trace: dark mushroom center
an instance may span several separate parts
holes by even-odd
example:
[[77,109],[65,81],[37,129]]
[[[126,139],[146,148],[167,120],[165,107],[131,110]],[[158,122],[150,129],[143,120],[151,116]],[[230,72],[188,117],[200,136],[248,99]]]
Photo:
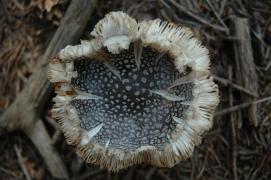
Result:
[[[103,62],[86,58],[74,61],[75,69],[78,73],[78,77],[72,80],[72,85],[75,89],[102,97],[98,99],[77,99],[72,101],[72,105],[77,109],[80,120],[80,127],[88,131],[103,123],[103,127],[94,138],[101,145],[105,145],[110,138],[109,148],[115,148],[125,150],[134,150],[143,146],[154,146],[159,149],[163,149],[164,145],[170,142],[168,138],[176,126],[176,122],[171,117],[175,116],[185,120],[186,112],[189,106],[181,103],[185,101],[191,101],[193,84],[189,83],[184,84],[168,89],[174,80],[178,79],[185,75],[178,72],[169,56],[165,54],[157,61],[157,57],[162,54],[148,47],[144,47],[142,53],[140,68],[138,68],[135,62],[134,49],[132,44],[128,50],[124,50],[119,54],[113,54],[106,51],[111,68],[109,68]],[[154,90],[164,90],[180,97],[184,97],[184,100],[175,101],[169,100],[157,94],[152,92]]]

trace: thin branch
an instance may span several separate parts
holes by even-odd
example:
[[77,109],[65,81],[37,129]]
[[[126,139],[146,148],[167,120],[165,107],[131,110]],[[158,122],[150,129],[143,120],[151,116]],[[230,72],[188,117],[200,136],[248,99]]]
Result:
[[20,179],[21,177],[22,176],[18,176],[15,172],[13,172],[10,170],[4,168],[0,166],[0,171],[1,171],[6,174],[10,176],[11,176],[16,179]]
[[27,180],[31,180],[31,177],[27,170],[27,169],[24,163],[24,159],[21,154],[21,151],[17,148],[16,144],[14,147],[19,163],[19,164]]
[[[231,134],[230,137],[231,135],[231,164],[232,162],[231,170],[232,176],[234,180],[238,180],[237,171],[236,156],[237,158],[237,149],[236,147],[237,143],[236,138],[235,121],[234,115],[232,112],[230,115]],[[229,106],[232,107],[233,105],[233,98],[232,87],[229,87]],[[229,80],[232,81],[232,68],[233,67],[229,66]]]
[[[242,85],[247,89],[257,94],[258,94],[259,85],[258,84],[258,78],[256,70],[255,61],[253,54],[253,50],[251,40],[250,28],[249,24],[249,20],[246,18],[237,17],[233,15],[230,18],[231,25],[232,35],[237,37],[240,40],[232,42],[234,55],[234,59],[236,64],[236,74],[237,82]],[[259,119],[258,113],[259,109],[257,105],[251,104],[247,112],[243,115],[248,118],[249,123],[256,127],[258,126],[258,117]],[[254,101],[257,99],[254,97],[248,96],[241,94],[241,100],[247,102]]]
[[29,130],[24,130],[24,131],[31,140],[43,158],[49,170],[54,177],[60,177],[63,179],[68,179],[68,173],[65,165],[59,154],[52,145],[52,141],[46,129],[42,120],[38,119],[33,125],[33,128],[27,129]]
[[200,22],[205,25],[213,28],[214,29],[218,30],[222,32],[224,32],[228,34],[229,32],[229,30],[223,27],[216,25],[213,24],[208,22],[208,21],[204,19],[199,16],[194,14],[188,10],[187,9],[187,8],[177,3],[173,0],[169,0],[173,5],[181,11],[188,15],[189,16]]
[[212,75],[213,78],[217,81],[225,86],[230,86],[249,95],[253,97],[258,97],[258,95],[256,93],[252,92],[249,90],[239,85],[235,84],[231,81],[227,79],[222,78],[215,75]]
[[212,3],[208,0],[206,0],[207,4],[209,5],[211,9],[214,13],[216,17],[221,24],[226,30],[227,28],[227,34],[229,34],[229,29],[226,25],[221,18],[219,14],[216,10]]
[[269,96],[264,98],[263,98],[256,101],[247,102],[237,105],[221,110],[216,113],[215,112],[215,116],[220,116],[236,111],[247,107],[253,104],[257,104],[262,103],[268,101],[270,101],[271,100],[271,96]]

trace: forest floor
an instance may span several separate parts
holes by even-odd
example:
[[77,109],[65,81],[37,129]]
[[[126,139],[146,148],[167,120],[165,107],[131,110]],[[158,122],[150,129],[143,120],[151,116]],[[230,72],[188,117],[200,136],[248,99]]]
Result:
[[[168,180],[183,179],[271,179],[271,63],[271,1],[267,0],[252,1],[240,0],[181,0],[140,0],[136,1],[114,0],[107,1],[103,0],[97,3],[81,39],[90,39],[89,33],[98,20],[110,11],[121,10],[140,20],[158,18],[190,27],[195,32],[195,36],[200,39],[210,52],[212,73],[220,91],[220,104],[215,115],[213,128],[205,134],[202,143],[196,147],[191,158],[181,162],[172,168],[159,168],[146,165],[138,165],[116,173],[112,173],[93,165],[86,164],[75,153],[72,147],[67,144],[63,136],[52,120],[50,110],[52,106],[51,98],[48,102],[42,117],[54,145],[61,156],[67,168],[71,179],[162,179]],[[5,111],[21,92],[29,78],[33,73],[51,38],[58,27],[70,0],[0,0],[0,116]],[[48,170],[42,158],[36,148],[24,133],[18,130],[7,132],[3,130],[0,134],[0,179],[6,180],[11,179],[53,179]],[[240,44],[238,34],[239,28],[248,29],[249,39],[245,39],[245,44]],[[233,25],[236,17],[247,20],[247,26],[240,25]],[[249,64],[240,62],[244,58],[248,59]],[[245,51],[241,52],[242,46],[246,47]],[[255,75],[249,71],[251,67]]]

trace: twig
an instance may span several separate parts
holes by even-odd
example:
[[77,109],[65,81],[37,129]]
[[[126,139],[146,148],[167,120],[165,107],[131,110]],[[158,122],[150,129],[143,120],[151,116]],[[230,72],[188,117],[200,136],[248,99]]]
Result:
[[147,180],[151,179],[152,175],[156,172],[157,168],[155,167],[153,167],[149,169],[146,174],[145,179],[146,180]]
[[219,15],[222,15],[223,11],[224,13],[224,9],[226,1],[227,0],[221,0],[220,3],[221,1],[221,6],[219,11]]
[[222,164],[221,160],[219,158],[220,156],[216,154],[216,153],[213,148],[207,147],[208,152],[212,155],[210,156],[213,157],[217,163],[217,165],[218,163],[220,167],[223,167]]
[[59,124],[54,120],[51,118],[47,116],[45,116],[45,118],[49,124],[53,126],[55,130],[55,131],[51,139],[51,143],[52,145],[55,144],[60,137],[61,136],[61,132]]
[[15,144],[14,148],[19,162],[19,164],[27,180],[31,180],[31,177],[28,172],[26,166],[25,168],[24,159],[22,156],[20,151]]
[[158,169],[158,173],[161,178],[165,180],[171,180],[171,178],[167,175],[160,169],[159,171]]
[[189,164],[191,164],[190,168],[191,166],[190,177],[189,179],[194,180],[195,179],[195,175],[196,167],[195,166],[196,162],[195,164],[196,159],[197,158],[193,156],[191,159],[191,163]]
[[204,155],[204,161],[202,166],[196,178],[196,179],[200,179],[204,172],[206,168],[208,156],[209,156],[209,150],[207,149],[205,154]]
[[197,15],[194,14],[188,10],[183,6],[177,3],[173,0],[169,0],[173,5],[181,11],[188,15],[189,16],[202,23],[203,24],[213,28],[222,32],[229,33],[229,30],[224,28],[225,27],[223,27],[216,25],[210,23],[206,20]]
[[57,143],[56,142],[60,139],[61,135],[61,131],[60,130],[56,130],[53,135],[51,139],[51,142],[49,142],[53,145]]
[[97,169],[90,172],[85,173],[87,174],[80,175],[82,176],[75,178],[78,180],[90,179],[92,177],[98,174],[103,174],[105,171],[101,169]]
[[247,107],[253,104],[258,104],[266,101],[270,101],[271,100],[271,96],[269,96],[255,101],[247,102],[237,105],[221,110],[216,113],[215,112],[215,116],[220,116],[236,111]]
[[228,86],[229,85],[234,88],[247,94],[253,97],[258,97],[258,95],[256,93],[252,92],[249,90],[239,85],[235,84],[231,81],[227,79],[222,78],[215,75],[212,75],[212,76],[215,80],[219,82],[225,86]]
[[23,7],[25,6],[21,5],[21,3],[16,0],[12,0],[12,1],[16,7],[23,11],[26,9],[28,9],[28,7]]
[[[230,137],[231,135],[231,161],[232,165],[231,170],[232,176],[234,180],[238,180],[237,171],[236,159],[237,155],[237,149],[236,147],[237,143],[236,138],[235,121],[234,115],[232,112],[230,115],[231,134]],[[233,98],[232,87],[229,87],[229,106],[232,107],[233,105]],[[232,81],[232,68],[233,67],[229,66],[229,80]]]
[[211,9],[214,13],[216,17],[221,24],[226,30],[227,28],[227,34],[229,34],[229,29],[226,25],[221,18],[219,14],[216,10],[212,3],[208,0],[206,0],[207,4],[209,5]]
[[263,128],[264,127],[266,122],[271,118],[271,113],[267,115],[262,121],[260,125],[260,132],[262,132]]
[[20,179],[20,176],[16,175],[17,174],[13,172],[0,166],[0,171],[4,172],[4,173],[13,177],[13,178]]
[[[266,50],[265,56],[265,60],[266,58],[268,61],[268,57],[270,57],[270,46],[268,46]],[[265,72],[266,71],[271,67],[271,58],[269,58],[269,62],[267,64],[265,68]]]
[[60,130],[60,128],[59,124],[56,122],[57,121],[48,116],[46,116],[44,117],[47,122],[52,126],[53,126],[55,130]]
[[[160,0],[161,3],[167,8],[168,12],[170,12],[173,17],[174,19],[175,17],[175,20],[180,22],[181,23],[186,24],[193,27],[197,27],[196,28],[200,26],[200,25],[202,25],[197,22],[188,20],[189,19],[182,19],[179,17],[178,16],[176,13],[177,12],[172,11],[172,9],[168,3],[163,0]],[[167,19],[170,19],[167,17],[165,17],[165,15],[161,14]]]
[[[237,82],[243,86],[247,89],[257,94],[258,92],[258,79],[255,67],[253,52],[251,41],[250,29],[249,22],[247,18],[243,18],[232,16],[231,19],[231,25],[232,35],[238,37],[239,41],[233,41],[234,59],[235,57],[237,76]],[[251,123],[254,127],[258,127],[258,108],[256,104],[252,104],[248,108],[248,112],[243,115],[248,118],[250,125]],[[257,98],[241,94],[241,99],[244,101],[253,101]],[[238,3],[242,3],[241,1]]]
[[62,176],[62,178],[68,179],[68,174],[65,166],[61,158],[58,153],[51,144],[51,139],[46,130],[43,121],[40,119],[33,124],[33,128],[31,128],[28,130],[23,130],[37,148],[44,160],[49,170],[53,175],[58,176]]
[[271,49],[269,45],[266,50],[265,57],[265,59],[269,59],[267,58],[270,57],[270,49]]

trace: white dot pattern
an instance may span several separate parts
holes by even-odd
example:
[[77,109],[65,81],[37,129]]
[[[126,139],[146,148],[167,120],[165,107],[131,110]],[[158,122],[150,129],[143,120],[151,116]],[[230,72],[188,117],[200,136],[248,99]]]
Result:
[[[173,81],[183,76],[176,69],[171,59],[166,54],[161,58],[158,64],[155,64],[156,57],[160,54],[149,48],[144,46],[141,60],[141,65],[139,71],[136,65],[133,50],[134,49],[124,50],[119,54],[112,54],[107,51],[110,62],[120,72],[121,80],[100,62],[92,59],[82,59],[75,62],[75,69],[78,73],[78,77],[72,80],[72,86],[76,89],[103,97],[102,99],[94,100],[73,100],[72,105],[77,109],[80,120],[80,127],[86,130],[90,130],[103,122],[104,125],[95,138],[100,144],[105,145],[108,139],[110,139],[109,147],[125,150],[134,150],[142,146],[151,145],[161,149],[169,141],[166,135],[171,133],[176,126],[176,122],[171,118],[174,116],[181,118],[185,118],[185,113],[188,107],[187,105],[183,105],[177,101],[169,101],[158,95],[152,93],[147,89],[164,89],[170,86]],[[172,88],[170,92],[187,98],[183,101],[188,101],[192,100],[192,93],[193,83],[188,83]]]

